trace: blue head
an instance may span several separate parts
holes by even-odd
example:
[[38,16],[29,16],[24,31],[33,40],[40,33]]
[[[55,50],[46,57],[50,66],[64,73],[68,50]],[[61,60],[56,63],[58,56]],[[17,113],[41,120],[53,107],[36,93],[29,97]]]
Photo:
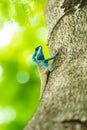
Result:
[[37,60],[44,60],[44,56],[42,46],[41,45],[36,48],[35,47],[35,51],[37,52],[36,56],[37,54]]

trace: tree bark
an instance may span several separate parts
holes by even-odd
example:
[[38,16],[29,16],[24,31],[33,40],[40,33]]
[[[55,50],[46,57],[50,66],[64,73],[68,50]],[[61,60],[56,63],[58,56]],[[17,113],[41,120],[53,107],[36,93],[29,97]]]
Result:
[[[45,15],[47,23],[49,33],[48,40],[48,44],[51,54],[55,53],[56,51],[60,50],[59,56],[55,59],[53,63],[54,67],[54,71],[50,73],[48,80],[41,102],[37,111],[31,120],[25,128],[24,130],[87,130],[87,5],[87,0],[49,0],[49,2],[48,6],[45,10]],[[65,14],[62,18],[61,17],[67,10],[71,10],[69,12]],[[59,22],[57,21],[61,18]]]

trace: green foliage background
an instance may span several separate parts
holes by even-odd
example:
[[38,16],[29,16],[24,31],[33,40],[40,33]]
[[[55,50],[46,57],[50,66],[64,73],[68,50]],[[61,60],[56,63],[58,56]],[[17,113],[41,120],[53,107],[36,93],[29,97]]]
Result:
[[[39,98],[40,82],[38,69],[34,63],[32,61],[31,56],[33,52],[35,47],[41,44],[44,48],[44,52],[48,57],[48,48],[46,47],[47,33],[46,24],[43,9],[44,11],[44,7],[47,3],[46,0],[0,0],[0,30],[4,28],[5,23],[7,23],[12,26],[13,22],[17,24],[18,28],[12,37],[9,44],[0,48],[0,130],[23,130],[24,126],[26,125],[28,121],[36,110],[39,104]],[[0,44],[3,44],[3,41],[0,40]],[[7,36],[3,36],[4,38]]]

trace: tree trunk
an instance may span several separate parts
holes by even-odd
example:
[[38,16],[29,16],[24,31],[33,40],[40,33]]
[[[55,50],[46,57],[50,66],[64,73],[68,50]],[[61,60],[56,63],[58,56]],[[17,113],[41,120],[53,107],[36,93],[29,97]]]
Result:
[[87,5],[87,0],[49,0],[49,2],[48,6],[45,10],[45,15],[47,23],[49,33],[48,40],[48,44],[51,54],[55,53],[56,51],[60,50],[59,56],[55,59],[53,63],[54,67],[54,71],[50,73],[46,87],[42,97],[40,105],[37,111],[29,123],[26,127],[25,130],[87,130]]

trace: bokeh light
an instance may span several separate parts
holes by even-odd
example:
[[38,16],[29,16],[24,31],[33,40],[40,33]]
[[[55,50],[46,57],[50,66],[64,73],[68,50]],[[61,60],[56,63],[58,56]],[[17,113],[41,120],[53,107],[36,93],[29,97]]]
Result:
[[2,28],[0,30],[0,47],[1,47],[5,46],[9,44],[14,34],[17,30],[19,26],[18,25],[18,24],[14,22],[12,23],[10,23],[6,22]]
[[29,18],[31,26],[34,26],[32,27],[39,25],[40,20],[40,16],[37,14],[34,16]]
[[36,31],[36,35],[37,37],[40,41],[44,41],[47,40],[48,32],[47,33],[47,28],[46,27],[42,27],[40,28]]
[[27,72],[18,72],[17,75],[17,81],[20,83],[27,83],[30,77],[29,73]]
[[47,38],[47,33],[46,22],[44,18],[44,6],[46,5],[46,1],[40,0],[2,0],[0,3],[0,130],[23,130],[23,129],[27,123],[31,118],[36,110],[39,104],[40,88],[40,81],[39,72],[37,67],[35,63],[33,63],[32,59],[32,55],[34,51],[35,47],[39,46],[37,45],[42,45],[44,50],[45,58],[49,55],[48,47],[46,46]]
[[0,66],[0,83],[2,80],[3,69],[2,66]]
[[5,108],[0,107],[0,124],[7,123],[14,120],[16,117],[16,112],[13,108],[9,107],[5,107]]

